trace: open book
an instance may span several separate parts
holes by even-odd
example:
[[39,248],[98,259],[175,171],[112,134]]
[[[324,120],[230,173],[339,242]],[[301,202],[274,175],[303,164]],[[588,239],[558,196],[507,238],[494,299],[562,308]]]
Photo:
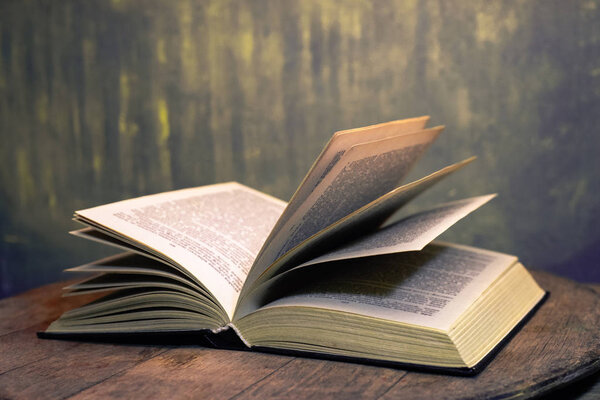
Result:
[[478,370],[506,337],[533,311],[545,295],[516,257],[491,251],[433,241],[445,230],[495,196],[485,195],[446,203],[409,215],[401,215],[400,208],[440,180],[471,162],[472,158],[453,164],[412,183],[400,184],[410,168],[442,131],[443,127],[425,128],[427,116],[334,133],[289,203],[237,183],[225,183],[141,197],[75,212],[75,219],[88,226],[72,234],[126,250],[120,254],[69,270],[98,274],[67,289],[67,295],[106,291],[107,295],[94,302],[61,315],[41,336],[60,337],[194,332],[218,346],[222,337],[236,337],[240,347],[271,351],[424,367],[470,373]]

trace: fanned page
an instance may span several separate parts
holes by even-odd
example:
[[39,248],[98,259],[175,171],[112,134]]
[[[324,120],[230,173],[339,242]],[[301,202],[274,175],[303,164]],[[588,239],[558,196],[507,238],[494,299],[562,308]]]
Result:
[[270,283],[271,288],[260,298],[252,299],[254,306],[245,308],[245,312],[236,315],[236,319],[243,318],[262,304],[261,309],[294,306],[310,307],[340,311],[447,331],[460,315],[511,265],[517,262],[516,257],[486,250],[435,241],[420,252],[400,253],[368,258],[349,260],[331,264],[327,268],[311,267],[287,272]]
[[[333,250],[325,253],[300,264],[291,264],[291,267],[279,269],[276,274],[264,275],[256,281],[254,287],[245,298],[241,298],[235,315],[243,314],[253,310],[257,307],[256,298],[264,297],[279,275],[313,265],[345,260],[353,263],[352,259],[422,250],[438,236],[460,220],[492,199],[496,195],[485,195],[451,202],[439,205],[417,213],[409,215],[399,220],[384,224],[378,229],[358,237],[354,240],[344,242]],[[321,268],[326,271],[330,266],[324,264]]]
[[386,224],[379,229],[367,235],[345,244],[334,250],[300,265],[299,267],[326,262],[362,257],[421,250],[428,244],[454,224],[492,199],[496,195],[485,195],[442,204],[432,208],[406,217],[390,224]]
[[442,126],[413,133],[356,145],[347,150],[306,199],[265,246],[251,270],[244,288],[244,294],[258,277],[277,259],[316,233],[396,188],[415,162],[442,131]]
[[[266,281],[279,274],[330,252],[339,246],[372,233],[388,220],[396,211],[420,194],[441,180],[472,162],[476,157],[470,158],[443,168],[421,179],[399,187],[360,208],[315,234],[295,247],[275,262],[254,279],[250,286],[250,274],[240,297],[240,301],[251,292],[259,287]],[[426,239],[419,238],[418,241],[424,243]]]
[[340,160],[344,153],[353,146],[364,143],[416,132],[422,130],[429,119],[429,115],[414,118],[399,120],[358,128],[340,131],[335,133],[322,151],[290,200],[284,212],[279,219],[264,245],[269,243],[271,239],[297,210],[318,185]]
[[[163,278],[177,283],[176,289],[185,291],[187,287],[193,287],[192,295],[197,297],[200,292],[200,299],[209,295],[204,288],[192,281],[187,276],[159,260],[151,259],[135,253],[128,252],[115,255],[90,263],[67,269],[66,271],[101,274],[84,281],[66,287],[67,292],[62,295],[70,295],[104,291],[112,291],[116,288],[125,288],[138,289],[142,286],[138,280],[130,277],[137,277],[148,280]],[[109,284],[104,280],[114,278]],[[156,287],[156,282],[152,282],[152,287]],[[205,303],[210,300],[203,298]]]
[[[68,232],[72,235],[100,243],[123,250],[124,250],[136,253],[148,258],[161,262],[169,264],[169,259],[158,253],[149,251],[146,247],[140,247],[135,245],[130,241],[126,242],[123,237],[106,231],[102,231],[95,228],[88,227]],[[189,276],[195,279],[193,276]],[[85,223],[85,221],[80,221]]]
[[253,262],[270,231],[285,207],[286,203],[245,186],[233,182],[163,193],[119,202],[75,212],[75,218],[107,233],[124,238],[142,248],[165,256],[175,264],[185,269],[199,281],[221,306],[231,318],[241,289]]

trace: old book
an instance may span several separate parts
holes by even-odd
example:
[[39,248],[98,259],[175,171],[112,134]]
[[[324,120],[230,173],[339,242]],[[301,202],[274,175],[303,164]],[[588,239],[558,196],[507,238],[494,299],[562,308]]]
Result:
[[66,295],[107,291],[107,295],[92,303],[63,314],[41,337],[82,337],[192,333],[217,346],[226,345],[252,349],[470,373],[478,371],[507,337],[528,317],[546,295],[516,257],[482,249],[433,241],[445,230],[495,196],[487,195],[449,202],[406,216],[399,209],[432,185],[471,162],[472,158],[449,166],[411,183],[399,184],[412,166],[444,128],[425,128],[428,117],[419,117],[335,133],[311,168],[289,203],[233,182],[150,195],[75,212],[75,219],[88,226],[72,234],[122,249],[126,252],[69,270],[97,274],[66,289]]

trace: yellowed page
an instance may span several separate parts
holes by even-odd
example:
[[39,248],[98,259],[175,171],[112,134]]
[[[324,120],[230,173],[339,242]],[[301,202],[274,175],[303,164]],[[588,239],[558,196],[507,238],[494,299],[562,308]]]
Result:
[[376,231],[345,244],[333,251],[299,265],[298,267],[327,262],[362,257],[421,250],[438,236],[460,220],[492,199],[495,195],[485,195],[441,204],[427,210],[410,215],[390,225],[385,225]]
[[[87,227],[72,231],[68,233],[74,236],[104,244],[118,249],[133,252],[148,258],[169,264],[169,259],[158,254],[147,251],[145,247],[139,247],[131,243],[125,241],[117,234],[99,230],[92,227]],[[69,272],[71,269],[67,269]]]
[[[142,255],[132,252],[126,252],[101,259],[90,263],[67,269],[64,271],[71,272],[105,274],[136,275],[148,275],[161,277],[179,281],[186,285],[193,285],[197,293],[201,293],[206,297],[206,290],[182,273],[160,260],[153,259],[149,259],[147,255]],[[78,285],[76,284],[62,289],[70,290]]]
[[372,232],[392,220],[396,219],[395,213],[413,199],[446,177],[474,161],[476,157],[472,157],[445,167],[427,176],[394,189],[370,203],[317,233],[281,257],[275,262],[248,286],[245,284],[239,302],[266,281],[305,262],[316,258],[333,250],[342,243],[346,242],[351,238],[358,238],[368,232]]
[[417,132],[353,146],[346,152],[292,216],[272,239],[267,248],[264,248],[249,274],[244,291],[276,260],[308,238],[376,199],[395,189],[414,163],[437,137],[444,127],[437,127]]
[[152,195],[105,205],[75,212],[76,218],[118,235],[165,256],[186,270],[199,280],[221,305],[231,318],[241,289],[250,268],[263,243],[285,206],[284,202],[237,183],[225,183]]
[[263,246],[261,253],[270,245],[271,241],[290,217],[294,214],[316,187],[338,163],[346,151],[356,145],[407,134],[422,130],[429,119],[429,115],[413,118],[399,120],[358,128],[340,131],[336,132],[326,145],[295,192]]
[[254,294],[236,315],[236,320],[258,308],[264,309],[274,307],[301,306],[341,311],[447,331],[455,320],[504,272],[517,261],[516,257],[500,253],[464,246],[435,241],[420,252],[403,253],[342,261],[320,268],[313,266],[287,272],[268,283],[260,295]]
[[335,132],[305,177],[292,198],[273,231],[277,232],[281,224],[287,220],[307,198],[311,194],[315,188],[335,166],[339,161],[345,152],[353,146],[364,143],[380,140],[423,130],[429,118],[428,116],[421,116],[421,117],[399,120],[358,128]]

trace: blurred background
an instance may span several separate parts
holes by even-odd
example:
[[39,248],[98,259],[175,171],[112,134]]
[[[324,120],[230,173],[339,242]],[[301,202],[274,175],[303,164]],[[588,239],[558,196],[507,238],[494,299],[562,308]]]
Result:
[[474,154],[478,160],[419,199],[418,205],[495,192],[500,196],[446,233],[444,239],[515,254],[530,268],[547,270],[581,281],[600,281],[600,1],[592,1],[352,1],[49,1],[3,0],[0,9],[0,298],[65,277],[61,270],[113,253],[99,245],[69,236],[66,232],[77,227],[71,220],[72,211],[149,193],[234,180],[288,200],[333,131],[426,114],[447,128],[412,173],[413,179]]

